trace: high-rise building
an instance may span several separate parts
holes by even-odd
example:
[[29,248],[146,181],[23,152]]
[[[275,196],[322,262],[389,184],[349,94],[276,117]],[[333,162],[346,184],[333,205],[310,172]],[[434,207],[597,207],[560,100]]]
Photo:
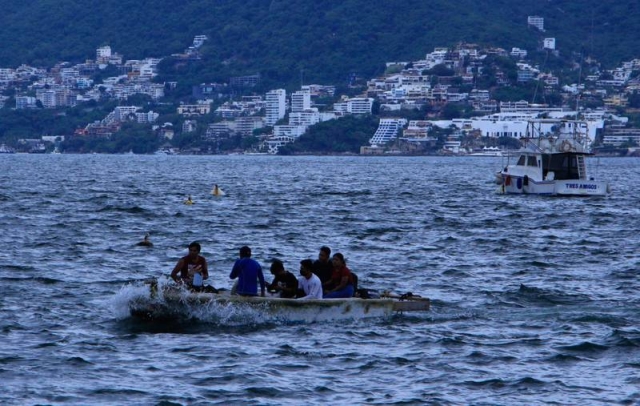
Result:
[[310,92],[307,90],[303,90],[295,92],[291,95],[291,112],[302,112],[311,108],[311,103]]
[[395,140],[400,130],[407,122],[407,120],[402,118],[387,118],[385,119],[380,119],[379,127],[378,128],[369,142],[372,145],[383,145],[393,140]]
[[266,93],[265,104],[266,102],[266,116],[265,123],[267,126],[271,126],[275,125],[277,121],[285,117],[286,109],[286,91],[283,89],[276,89],[270,91]]

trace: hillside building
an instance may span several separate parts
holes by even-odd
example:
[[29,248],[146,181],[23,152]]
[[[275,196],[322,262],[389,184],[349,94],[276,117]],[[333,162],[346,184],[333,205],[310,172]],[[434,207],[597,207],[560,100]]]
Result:
[[401,130],[403,126],[407,124],[407,120],[402,118],[384,118],[380,120],[379,126],[373,136],[369,141],[370,145],[383,145],[387,143],[396,139],[400,130]]
[[545,38],[543,41],[543,48],[549,50],[555,50],[556,46],[556,42],[555,38]]
[[270,91],[266,93],[266,115],[265,124],[268,126],[273,126],[276,122],[285,117],[286,111],[286,91],[283,89],[276,89]]
[[296,91],[296,92],[292,93],[291,98],[291,112],[302,112],[311,109],[311,96],[309,91],[306,90]]
[[527,21],[529,26],[532,26],[543,32],[545,31],[544,28],[544,19],[543,17],[535,16],[528,16],[528,20]]

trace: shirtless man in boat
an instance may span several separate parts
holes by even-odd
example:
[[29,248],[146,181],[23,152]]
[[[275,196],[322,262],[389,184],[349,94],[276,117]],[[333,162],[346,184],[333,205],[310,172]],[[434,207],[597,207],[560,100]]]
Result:
[[189,253],[178,261],[171,274],[171,278],[178,283],[183,283],[190,288],[197,290],[203,290],[203,281],[209,277],[206,259],[200,255],[201,247],[198,242],[192,242],[189,246]]

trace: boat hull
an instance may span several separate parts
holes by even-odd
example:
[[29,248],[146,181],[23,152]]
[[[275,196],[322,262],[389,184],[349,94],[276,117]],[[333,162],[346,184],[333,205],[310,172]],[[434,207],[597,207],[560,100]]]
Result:
[[587,180],[583,179],[567,180],[537,181],[532,179],[514,175],[502,173],[501,192],[508,194],[531,194],[561,196],[606,196],[609,192],[608,183],[604,181]]
[[172,288],[153,292],[153,285],[151,296],[132,301],[129,305],[131,316],[148,320],[185,317],[191,318],[199,315],[229,313],[230,311],[256,315],[256,311],[261,319],[311,322],[341,319],[355,319],[390,316],[396,313],[412,311],[428,311],[430,307],[430,299],[415,297],[407,299],[393,298],[363,299],[359,298],[302,300],[298,299],[285,299],[277,297],[252,297],[232,295],[225,291],[218,293],[198,293]]

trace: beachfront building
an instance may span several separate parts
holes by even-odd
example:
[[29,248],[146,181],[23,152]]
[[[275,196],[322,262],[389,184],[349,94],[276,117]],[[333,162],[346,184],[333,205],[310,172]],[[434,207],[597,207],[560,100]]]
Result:
[[400,130],[407,124],[407,120],[402,118],[384,118],[380,120],[379,126],[378,128],[369,142],[372,145],[383,145],[387,143],[396,139]]

